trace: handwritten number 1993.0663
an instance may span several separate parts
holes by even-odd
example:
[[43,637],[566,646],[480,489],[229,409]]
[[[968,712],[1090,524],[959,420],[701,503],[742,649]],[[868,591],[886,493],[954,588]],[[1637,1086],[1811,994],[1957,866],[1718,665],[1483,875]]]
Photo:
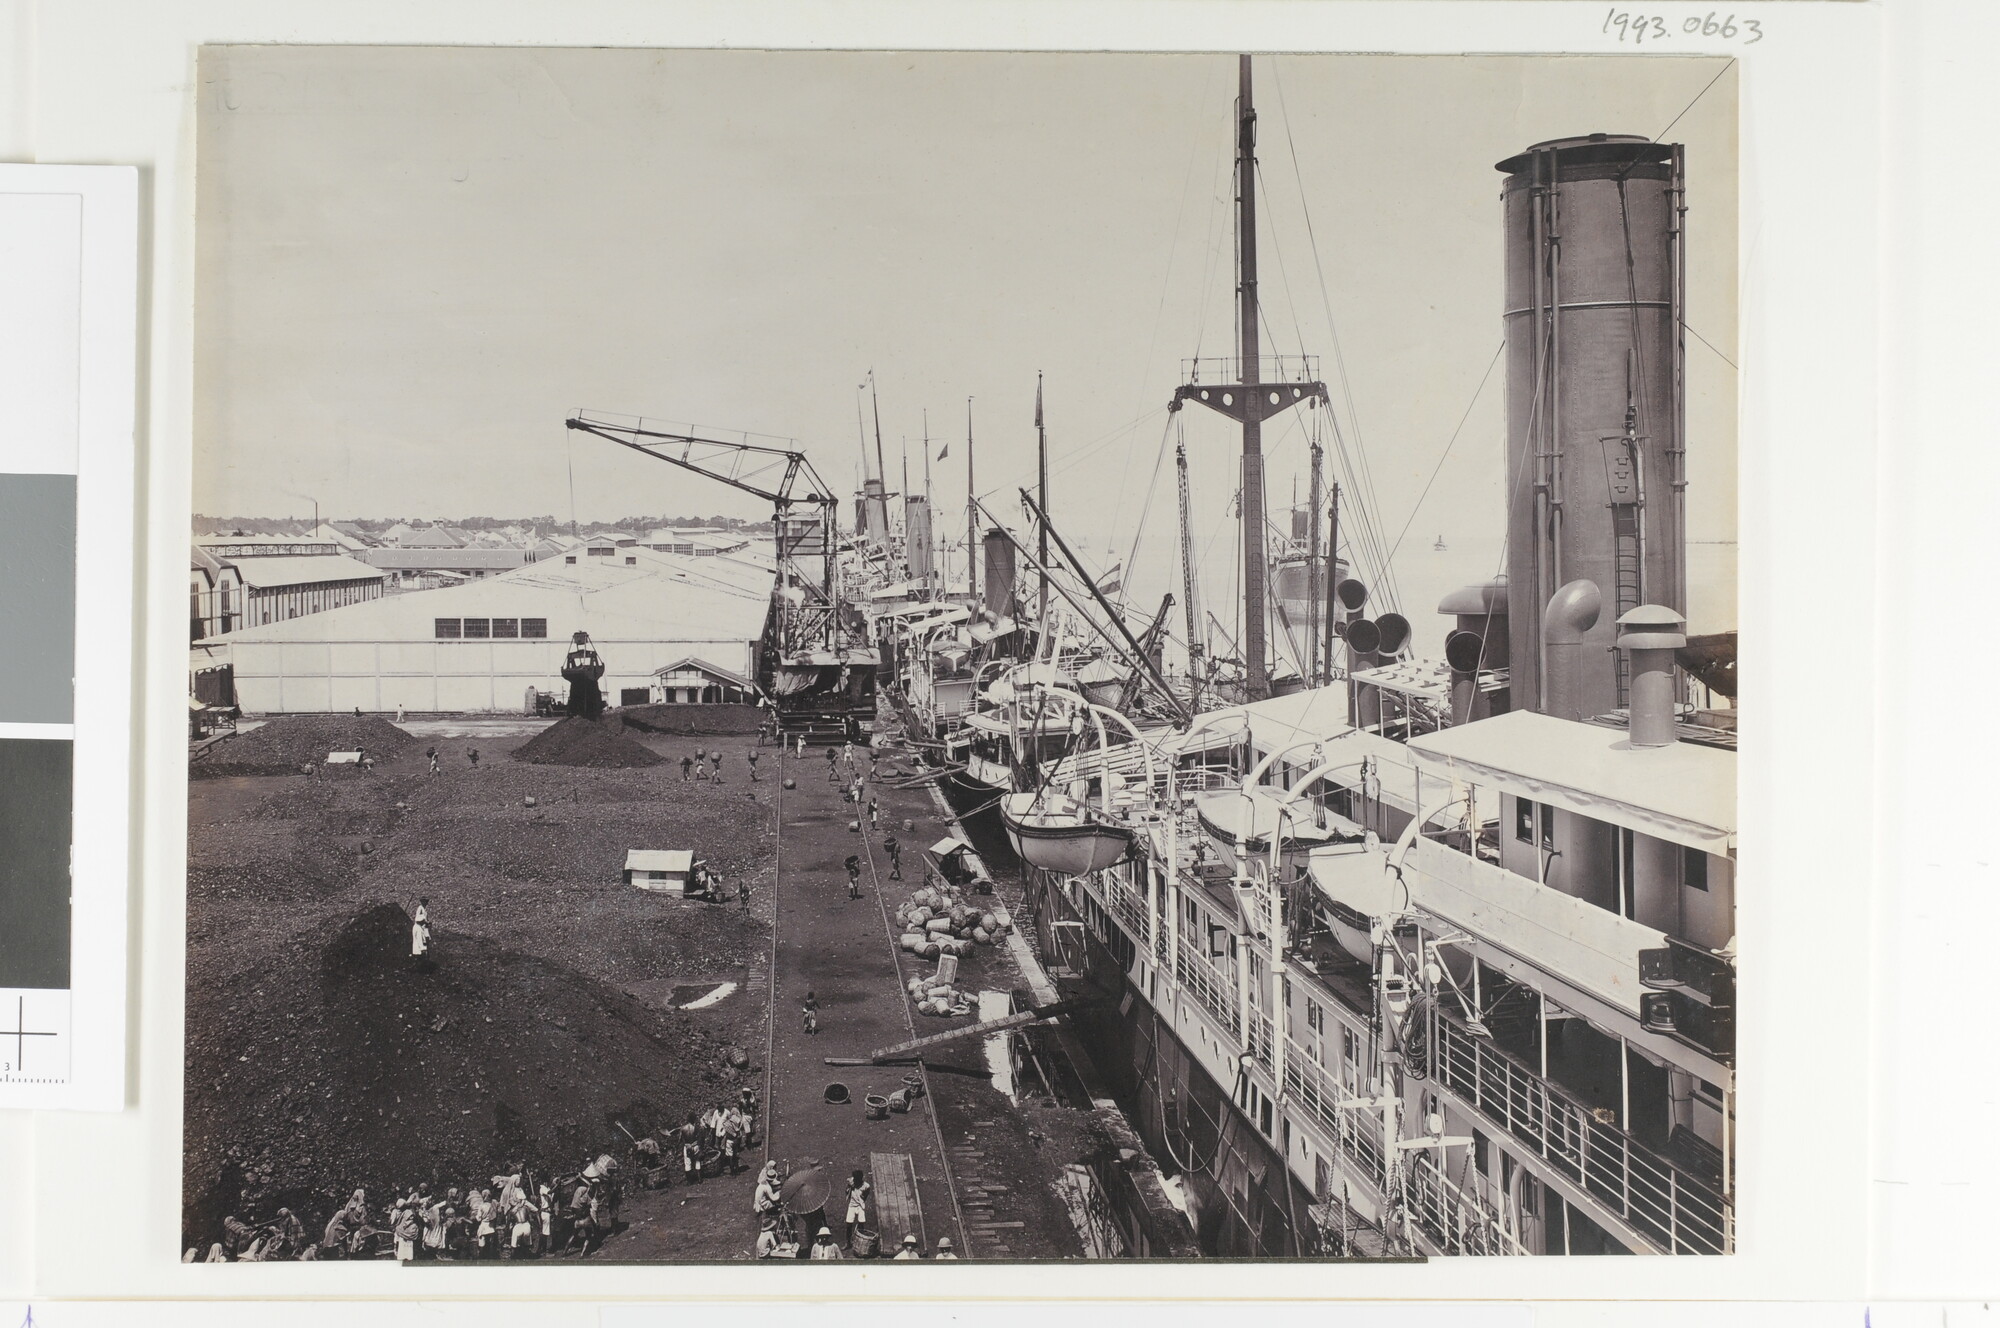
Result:
[[1704,15],[1691,15],[1681,18],[1614,10],[1608,10],[1602,29],[1607,34],[1615,34],[1620,42],[1630,41],[1636,44],[1667,41],[1679,36],[1742,41],[1746,45],[1761,42],[1763,35],[1760,20],[1711,11]]

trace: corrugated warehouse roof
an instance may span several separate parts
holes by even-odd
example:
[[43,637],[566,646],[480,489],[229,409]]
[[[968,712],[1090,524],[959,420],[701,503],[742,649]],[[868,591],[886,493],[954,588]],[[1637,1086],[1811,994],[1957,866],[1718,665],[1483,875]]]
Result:
[[463,585],[396,595],[289,620],[240,629],[229,636],[231,641],[430,641],[437,618],[538,617],[547,619],[550,638],[564,638],[581,629],[602,641],[751,641],[761,634],[773,588],[771,572],[727,558],[700,559],[638,550],[634,565],[619,559],[580,560],[575,565],[549,559]]
[[231,561],[246,585],[259,589],[270,589],[303,584],[360,580],[380,580],[382,570],[345,556],[321,555],[317,556],[262,556]]
[[507,570],[521,567],[527,558],[522,550],[483,548],[424,549],[406,547],[371,549],[362,551],[361,558],[377,568],[397,570]]

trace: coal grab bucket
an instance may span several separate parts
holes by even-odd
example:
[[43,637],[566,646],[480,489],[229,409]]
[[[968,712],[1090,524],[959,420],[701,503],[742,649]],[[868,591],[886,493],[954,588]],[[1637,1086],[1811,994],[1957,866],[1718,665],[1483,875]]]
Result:
[[870,1093],[866,1095],[865,1104],[865,1112],[868,1119],[885,1119],[889,1111],[889,1099],[879,1094]]

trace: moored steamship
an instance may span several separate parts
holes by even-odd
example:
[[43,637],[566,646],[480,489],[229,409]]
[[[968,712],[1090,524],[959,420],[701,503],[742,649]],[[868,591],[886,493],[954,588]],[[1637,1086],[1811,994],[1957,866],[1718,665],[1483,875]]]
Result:
[[[1038,944],[1069,997],[1101,996],[1068,1014],[1161,1166],[1178,1177],[1204,1253],[1257,1256],[1651,1253],[1720,1254],[1734,1250],[1735,731],[1733,634],[1688,640],[1682,349],[1684,174],[1679,146],[1597,133],[1539,144],[1498,164],[1504,178],[1508,534],[1504,574],[1443,597],[1444,659],[1417,659],[1409,622],[1377,612],[1314,524],[1274,552],[1263,529],[1259,423],[1270,414],[1324,400],[1325,388],[1258,355],[1252,190],[1238,190],[1243,352],[1224,377],[1190,381],[1175,399],[1221,410],[1243,426],[1246,593],[1241,676],[1219,686],[1191,650],[1185,687],[1157,677],[1148,704],[1104,704],[1051,662],[1040,672],[984,642],[938,651],[937,634],[892,630],[904,719],[957,774],[986,762],[957,795],[998,799],[1034,894]],[[1310,606],[1316,632],[1292,691],[1267,676],[1263,571],[1278,565],[1287,622]],[[1010,585],[960,605],[966,622],[1014,625]],[[1248,59],[1238,104],[1240,179],[1255,172]]]

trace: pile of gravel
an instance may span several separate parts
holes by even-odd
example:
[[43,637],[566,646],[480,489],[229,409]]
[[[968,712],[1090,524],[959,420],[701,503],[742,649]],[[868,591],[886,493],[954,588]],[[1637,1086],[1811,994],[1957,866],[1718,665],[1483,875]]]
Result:
[[623,734],[621,726],[609,721],[598,722],[573,715],[555,723],[512,753],[514,759],[535,764],[596,768],[635,768],[661,764],[664,758]]

